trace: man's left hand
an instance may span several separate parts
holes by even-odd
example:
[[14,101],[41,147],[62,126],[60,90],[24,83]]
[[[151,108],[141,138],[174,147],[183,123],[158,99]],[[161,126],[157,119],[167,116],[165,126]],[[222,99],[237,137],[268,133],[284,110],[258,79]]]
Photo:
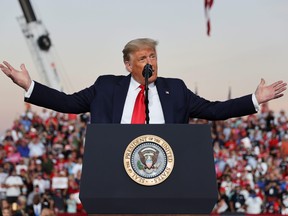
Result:
[[287,89],[286,85],[288,84],[286,82],[280,81],[275,82],[272,84],[267,86],[266,84],[265,86],[265,81],[262,77],[261,81],[256,90],[255,93],[256,98],[259,104],[261,104],[269,101],[275,99],[282,97],[284,95],[283,92]]

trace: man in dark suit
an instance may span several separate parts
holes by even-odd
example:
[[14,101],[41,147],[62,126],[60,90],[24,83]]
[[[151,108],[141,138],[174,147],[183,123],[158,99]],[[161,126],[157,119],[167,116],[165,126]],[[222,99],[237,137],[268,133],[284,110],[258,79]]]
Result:
[[148,79],[149,85],[149,97],[150,123],[188,123],[190,117],[212,120],[222,120],[233,117],[243,116],[257,112],[260,104],[283,96],[287,84],[283,81],[279,81],[267,86],[262,78],[254,94],[247,95],[242,97],[221,102],[212,102],[198,96],[188,89],[182,80],[176,79],[158,77],[157,53],[156,51],[157,41],[147,38],[139,38],[131,41],[127,43],[123,50],[123,58],[126,69],[131,73],[127,76],[114,76],[112,75],[100,76],[92,86],[76,93],[69,95],[47,87],[41,84],[31,80],[28,72],[22,63],[20,72],[13,68],[9,63],[4,61],[0,66],[1,70],[17,84],[25,90],[25,101],[40,106],[66,113],[80,113],[91,112],[91,123],[131,123],[132,114],[134,105],[139,89],[140,84],[144,85],[145,80],[142,74],[143,69],[146,64],[151,64],[153,71],[152,76]]

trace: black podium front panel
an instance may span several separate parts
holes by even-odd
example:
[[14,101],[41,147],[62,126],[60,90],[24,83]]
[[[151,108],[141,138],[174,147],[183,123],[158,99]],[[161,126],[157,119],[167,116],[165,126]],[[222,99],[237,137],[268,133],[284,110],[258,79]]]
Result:
[[[152,125],[90,124],[87,129],[85,149],[80,189],[80,198],[87,213],[92,214],[204,214],[210,213],[217,200],[217,191],[210,126],[208,125],[165,124],[161,125]],[[131,179],[126,172],[123,163],[124,152],[131,141],[140,136],[148,134],[158,136],[165,140],[171,147],[173,151],[175,160],[173,170],[168,178],[160,184],[152,186],[145,186],[138,184]]]

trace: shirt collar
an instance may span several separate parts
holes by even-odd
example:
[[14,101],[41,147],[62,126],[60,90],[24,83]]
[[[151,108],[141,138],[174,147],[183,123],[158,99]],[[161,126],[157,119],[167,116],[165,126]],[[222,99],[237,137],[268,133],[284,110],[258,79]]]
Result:
[[[140,84],[132,77],[134,76],[131,76],[130,87],[131,85],[132,89],[136,90],[136,88],[137,90]],[[151,89],[155,87],[155,83],[154,82],[149,84],[148,83],[148,87]]]

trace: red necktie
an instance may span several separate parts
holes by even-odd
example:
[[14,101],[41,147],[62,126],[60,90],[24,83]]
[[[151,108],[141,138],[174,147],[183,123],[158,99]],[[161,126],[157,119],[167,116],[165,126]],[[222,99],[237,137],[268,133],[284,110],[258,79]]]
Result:
[[136,99],[132,116],[131,124],[144,124],[145,122],[146,115],[145,112],[145,107],[144,98],[145,100],[144,91],[144,85],[140,85],[139,88],[141,88],[140,92],[138,94]]

